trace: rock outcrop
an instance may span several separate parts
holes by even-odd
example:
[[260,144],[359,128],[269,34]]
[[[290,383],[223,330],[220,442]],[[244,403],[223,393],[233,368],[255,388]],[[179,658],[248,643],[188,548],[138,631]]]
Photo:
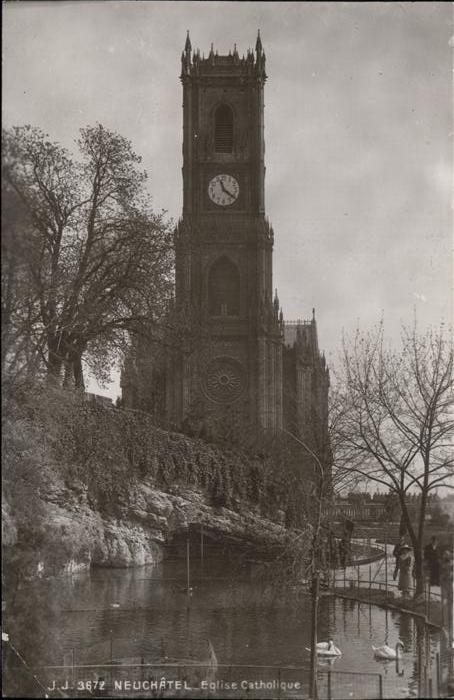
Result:
[[139,566],[155,562],[162,557],[164,545],[180,532],[194,531],[203,526],[208,537],[233,541],[264,553],[292,538],[291,524],[303,530],[307,527],[301,506],[302,473],[293,474],[260,453],[248,454],[232,447],[222,447],[157,428],[149,416],[87,404],[80,396],[42,388],[12,403],[4,428],[4,536],[6,563],[19,574],[48,576],[74,572],[94,566],[122,567]]
[[[46,513],[46,536],[42,547],[35,550],[35,556],[29,566],[29,575],[45,576],[74,573],[94,566],[115,567],[131,567],[154,563],[162,558],[164,545],[172,540],[175,535],[195,530],[203,525],[204,531],[209,538],[238,543],[264,555],[275,547],[282,547],[292,536],[292,531],[257,514],[246,503],[243,510],[235,511],[224,507],[216,508],[209,504],[203,491],[175,486],[166,492],[156,488],[146,479],[136,487],[133,496],[126,505],[118,504],[116,516],[106,516],[91,508],[84,489],[71,489],[60,485],[47,494],[43,502]],[[7,543],[14,547],[16,534],[14,519],[7,507],[8,517],[5,521]],[[48,542],[54,542],[50,548]]]

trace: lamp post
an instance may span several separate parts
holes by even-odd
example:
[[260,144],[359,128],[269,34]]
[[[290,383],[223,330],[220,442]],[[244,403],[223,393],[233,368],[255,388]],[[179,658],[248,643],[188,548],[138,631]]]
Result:
[[189,525],[186,532],[186,566],[187,572],[186,570],[187,578],[187,594],[189,598],[190,592],[190,548],[189,529]]
[[318,503],[316,524],[314,529],[312,545],[311,568],[312,577],[311,584],[312,607],[311,624],[311,650],[310,673],[310,696],[311,700],[317,700],[318,695],[317,690],[317,653],[318,619],[319,591],[320,576],[318,556],[321,524],[323,488],[324,482],[324,468],[318,456],[299,438],[292,433],[284,429],[284,432],[291,437],[307,451],[311,455],[315,462],[319,471],[319,484],[317,497]]

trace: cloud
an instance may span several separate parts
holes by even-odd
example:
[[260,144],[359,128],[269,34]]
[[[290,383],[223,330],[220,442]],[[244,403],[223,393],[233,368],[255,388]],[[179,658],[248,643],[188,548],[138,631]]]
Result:
[[452,164],[447,160],[440,159],[436,162],[431,164],[426,168],[425,173],[427,185],[434,188],[436,192],[444,198],[452,195],[453,175]]
[[[129,137],[151,175],[150,187],[156,209],[167,208],[172,217],[179,218],[182,204],[182,88],[179,80],[180,58],[188,26],[193,44],[208,53],[211,42],[223,54],[236,42],[240,55],[254,44],[259,26],[267,57],[268,80],[265,87],[266,209],[275,229],[274,278],[287,317],[305,317],[315,305],[323,347],[329,352],[339,344],[341,327],[357,317],[364,326],[375,322],[383,309],[397,321],[410,315],[416,298],[422,324],[449,313],[452,217],[449,209],[451,174],[451,52],[447,50],[452,9],[448,3],[305,3],[155,2],[112,2],[76,3],[6,3],[4,8],[3,123],[34,123],[71,148],[79,127],[99,121]],[[418,290],[430,290],[430,298]]]

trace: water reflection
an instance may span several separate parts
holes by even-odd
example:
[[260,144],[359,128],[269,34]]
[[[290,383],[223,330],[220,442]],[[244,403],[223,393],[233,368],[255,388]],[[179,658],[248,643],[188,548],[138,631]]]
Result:
[[[310,597],[271,585],[270,568],[258,568],[229,554],[212,556],[206,551],[203,565],[196,556],[191,563],[191,596],[186,595],[186,566],[184,551],[172,551],[172,555],[156,566],[130,570],[94,570],[91,574],[47,583],[38,583],[18,592],[15,605],[5,620],[12,639],[30,663],[36,665],[71,663],[104,663],[110,660],[130,659],[134,661],[198,660],[205,659],[207,639],[211,640],[220,664],[234,664],[271,666],[290,665],[308,668],[310,640]],[[400,697],[412,691],[423,697],[427,694],[433,674],[431,669],[439,638],[430,634],[424,625],[407,614],[388,611],[351,600],[323,597],[320,602],[319,641],[332,639],[342,651],[342,658],[320,660],[320,669],[383,674],[386,697]],[[400,638],[405,649],[400,663],[381,663],[374,658],[372,647],[386,643],[393,647]]]

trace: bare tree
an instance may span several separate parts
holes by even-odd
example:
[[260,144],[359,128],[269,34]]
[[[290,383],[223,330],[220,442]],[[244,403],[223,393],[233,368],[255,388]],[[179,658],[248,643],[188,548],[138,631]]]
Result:
[[[397,352],[385,344],[383,324],[376,331],[365,335],[358,330],[351,343],[344,340],[342,368],[337,379],[337,389],[340,409],[336,424],[337,446],[335,460],[339,468],[385,486],[398,498],[403,519],[413,547],[415,560],[416,597],[424,591],[423,548],[425,520],[429,494],[440,486],[454,488],[454,461],[452,448],[454,433],[453,390],[453,345],[442,329],[421,334],[417,329],[402,328],[402,346]],[[412,516],[410,506],[411,494],[420,494],[416,516]]]
[[102,366],[109,354],[125,341],[127,331],[136,330],[144,321],[148,326],[157,322],[165,311],[172,284],[173,262],[171,232],[162,214],[153,213],[145,188],[147,174],[138,168],[141,159],[133,151],[129,141],[99,125],[81,130],[78,145],[82,158],[75,162],[66,150],[49,140],[40,130],[29,127],[17,127],[4,132],[2,174],[9,189],[20,204],[27,220],[26,239],[22,260],[28,271],[28,289],[23,290],[25,300],[33,300],[34,316],[30,319],[30,334],[41,354],[49,376],[59,380],[64,368],[66,380],[83,387],[82,358]]

